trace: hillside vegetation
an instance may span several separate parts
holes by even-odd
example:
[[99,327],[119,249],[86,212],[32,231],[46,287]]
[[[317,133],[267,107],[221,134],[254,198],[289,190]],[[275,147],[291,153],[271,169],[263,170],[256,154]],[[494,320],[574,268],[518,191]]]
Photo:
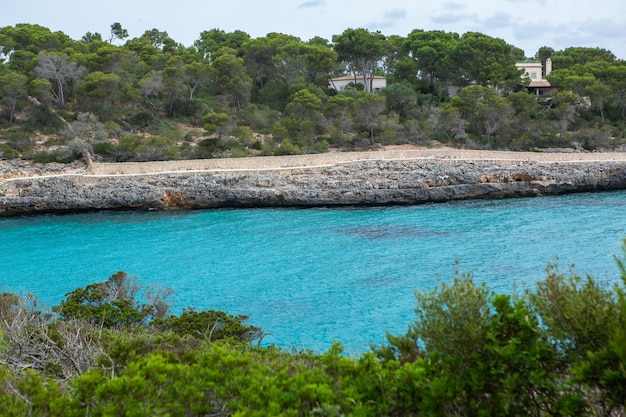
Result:
[[[528,83],[514,63],[528,59],[519,48],[477,32],[461,34],[416,29],[405,36],[389,36],[363,29],[348,29],[329,40],[318,37],[305,41],[290,35],[274,33],[255,39],[244,32],[213,29],[202,32],[192,46],[183,46],[157,28],[131,39],[119,23],[114,23],[109,34],[88,33],[78,40],[35,24],[20,24],[0,28],[0,158],[26,158],[41,162],[68,162],[84,156],[103,161],[141,161],[259,155],[278,155],[325,152],[330,148],[345,150],[388,144],[429,145],[436,142],[462,148],[525,150],[564,148],[584,150],[620,149],[625,144],[626,63],[605,49],[572,47],[561,51],[542,46],[532,59],[543,62],[550,56],[554,68],[548,79],[556,91],[549,96],[536,97],[523,87]],[[355,81],[343,92],[332,89],[330,78],[353,73]],[[385,76],[388,87],[371,92],[373,75]],[[462,88],[453,98],[447,91],[451,85]]]

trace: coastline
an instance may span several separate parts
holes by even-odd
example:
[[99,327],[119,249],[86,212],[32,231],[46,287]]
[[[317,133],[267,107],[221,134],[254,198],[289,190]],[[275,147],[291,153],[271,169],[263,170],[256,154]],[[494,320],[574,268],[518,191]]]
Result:
[[389,148],[381,150],[307,155],[148,162],[75,164],[67,165],[54,164],[42,166],[24,161],[1,161],[0,168],[0,216],[40,213],[109,210],[195,209],[217,207],[304,207],[360,205],[416,204],[464,199],[522,197],[590,191],[626,189],[626,152],[596,153],[570,152],[536,152],[480,151],[443,148],[432,149],[404,148]]

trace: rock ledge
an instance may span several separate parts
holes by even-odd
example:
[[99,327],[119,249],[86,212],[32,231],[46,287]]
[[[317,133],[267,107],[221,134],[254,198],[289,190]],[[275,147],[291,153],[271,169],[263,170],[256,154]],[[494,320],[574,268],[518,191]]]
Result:
[[303,166],[279,158],[269,159],[250,158],[256,165],[251,168],[236,168],[236,161],[210,162],[216,166],[201,165],[197,170],[192,163],[184,169],[156,172],[147,165],[137,164],[132,170],[110,165],[106,167],[96,165],[91,171],[79,166],[37,166],[23,162],[3,163],[0,178],[0,216],[40,213],[103,210],[195,209],[221,207],[297,207],[414,204],[470,199],[525,197],[578,192],[626,189],[626,154],[615,158],[586,158],[582,160],[555,159],[544,161],[521,155],[515,159],[455,159],[437,154],[421,154],[417,157],[413,154],[390,158],[375,157],[355,158],[348,160],[327,156],[323,163]]

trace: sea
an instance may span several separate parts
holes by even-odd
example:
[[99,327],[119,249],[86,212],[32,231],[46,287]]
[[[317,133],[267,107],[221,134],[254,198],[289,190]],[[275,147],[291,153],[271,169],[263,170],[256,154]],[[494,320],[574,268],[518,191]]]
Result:
[[356,355],[386,341],[385,334],[402,334],[415,319],[415,291],[427,291],[454,279],[455,272],[468,273],[497,293],[521,293],[546,276],[546,266],[556,263],[563,272],[589,275],[605,286],[621,282],[615,258],[624,256],[622,246],[626,233],[626,191],[615,191],[515,199],[463,201],[409,206],[284,209],[217,209],[192,211],[100,212],[79,214],[26,216],[0,219],[0,291],[34,295],[43,309],[60,303],[66,293],[94,282],[101,282],[120,270],[138,278],[145,287],[158,286],[174,289],[173,313],[178,314],[185,308],[222,310],[232,314],[249,316],[247,323],[261,327],[266,334],[261,344],[289,349],[325,352],[335,340],[342,343],[346,353]]

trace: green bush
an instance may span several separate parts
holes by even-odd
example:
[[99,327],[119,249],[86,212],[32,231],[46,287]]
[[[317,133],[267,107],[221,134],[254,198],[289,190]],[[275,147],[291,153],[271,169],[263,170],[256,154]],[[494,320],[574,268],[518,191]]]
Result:
[[104,157],[109,158],[113,156],[115,152],[115,145],[109,142],[98,142],[93,145],[94,151],[95,154],[100,155]]
[[42,164],[57,162],[61,162],[61,158],[59,153],[55,151],[51,152],[43,151],[39,151],[31,155],[28,155],[28,158],[38,163],[44,163]]
[[275,155],[293,155],[302,154],[302,150],[298,145],[294,144],[288,140],[284,140],[277,148],[276,146],[275,152],[274,150]]
[[13,147],[6,144],[0,144],[0,158],[3,159],[14,159],[19,157],[20,155],[18,151],[13,148]]
[[7,145],[8,145],[18,152],[23,152],[31,149],[33,145],[33,133],[26,131],[6,131],[3,135]]
[[251,342],[255,340],[261,341],[263,334],[260,328],[244,324],[248,318],[247,316],[232,316],[220,311],[210,310],[197,312],[193,309],[187,309],[179,316],[173,316],[154,320],[151,325],[161,331],[170,331],[181,336],[185,336],[199,338],[202,340],[213,341],[227,338],[235,340],[239,342]]
[[98,326],[109,328],[118,328],[135,327],[152,318],[164,317],[170,309],[166,299],[149,297],[155,293],[147,293],[148,298],[152,298],[151,303],[141,302],[137,299],[141,287],[136,278],[130,277],[123,270],[112,275],[106,282],[90,284],[84,288],[79,288],[66,294],[65,299],[58,305],[52,308],[64,321],[79,320],[92,323]]

